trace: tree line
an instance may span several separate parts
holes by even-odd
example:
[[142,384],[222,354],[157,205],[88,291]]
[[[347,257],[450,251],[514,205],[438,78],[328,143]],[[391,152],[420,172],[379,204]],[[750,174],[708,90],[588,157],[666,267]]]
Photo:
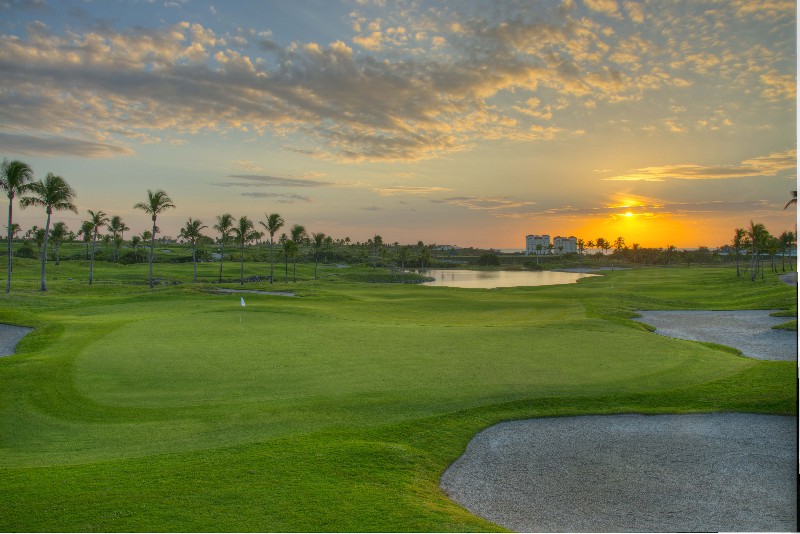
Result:
[[[113,245],[113,259],[120,262],[120,250],[125,242],[123,234],[130,229],[119,215],[110,216],[101,210],[87,210],[88,216],[77,233],[71,232],[63,222],[55,222],[51,229],[51,217],[54,212],[67,210],[79,213],[74,203],[76,191],[60,176],[49,172],[44,179],[34,181],[32,167],[21,161],[4,159],[0,171],[0,189],[6,193],[9,200],[7,233],[7,269],[6,292],[10,292],[12,275],[12,241],[21,231],[19,224],[13,222],[13,204],[16,197],[22,209],[33,206],[44,208],[46,215],[45,228],[34,226],[25,235],[36,242],[41,260],[40,291],[46,291],[46,266],[48,243],[54,243],[56,264],[60,262],[59,250],[62,243],[80,237],[86,245],[86,255],[89,262],[89,285],[93,284],[95,255],[98,239]],[[244,267],[245,247],[269,234],[270,283],[274,282],[275,236],[286,224],[278,213],[265,214],[266,220],[256,222],[265,231],[260,231],[253,220],[246,216],[235,219],[229,212],[218,216],[212,228],[218,232],[217,242],[221,245],[219,282],[222,282],[226,243],[236,245],[240,258],[240,283],[244,284]],[[323,232],[309,234],[303,225],[296,224],[278,238],[285,265],[285,276],[288,283],[289,262],[293,269],[293,278],[296,282],[296,266],[301,247],[309,247],[313,250],[315,280],[319,260],[322,254],[336,243],[344,245],[352,244],[349,237],[337,242]],[[140,245],[149,244],[149,285],[154,288],[153,266],[158,229],[157,222],[158,216],[176,205],[164,190],[148,190],[146,201],[136,203],[133,207],[143,211],[152,218],[152,228],[130,238],[130,245],[137,259]],[[191,246],[193,267],[193,280],[197,282],[197,246],[215,242],[202,231],[208,228],[202,221],[190,217],[180,230],[179,237]],[[354,243],[372,257],[373,270],[384,260],[385,249],[381,236],[377,235],[365,243]],[[420,242],[416,245],[419,251],[419,262],[423,267],[430,262],[429,247]],[[400,248],[400,261],[404,264],[409,255],[410,246]],[[100,235],[105,228],[111,233]]]

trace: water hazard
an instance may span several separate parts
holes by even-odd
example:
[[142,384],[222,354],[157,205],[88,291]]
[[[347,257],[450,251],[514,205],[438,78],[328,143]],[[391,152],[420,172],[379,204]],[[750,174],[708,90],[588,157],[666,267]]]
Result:
[[449,269],[427,269],[415,271],[422,275],[432,277],[435,281],[423,283],[427,285],[466,288],[488,288],[556,285],[576,283],[581,278],[598,275],[583,273],[552,271],[488,271]]

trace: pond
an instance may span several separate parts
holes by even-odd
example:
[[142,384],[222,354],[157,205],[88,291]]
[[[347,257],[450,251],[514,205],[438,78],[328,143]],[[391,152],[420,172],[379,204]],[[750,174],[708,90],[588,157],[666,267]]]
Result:
[[579,279],[596,275],[584,273],[549,271],[488,271],[449,269],[425,269],[416,271],[421,275],[432,277],[435,281],[422,283],[426,285],[465,288],[488,288],[555,285],[576,283]]

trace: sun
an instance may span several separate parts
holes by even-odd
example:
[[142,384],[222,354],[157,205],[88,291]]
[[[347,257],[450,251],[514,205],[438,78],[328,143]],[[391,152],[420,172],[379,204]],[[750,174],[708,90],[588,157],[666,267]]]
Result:
[[629,211],[628,211],[624,213],[625,218],[626,217],[629,218],[633,217],[633,213]]

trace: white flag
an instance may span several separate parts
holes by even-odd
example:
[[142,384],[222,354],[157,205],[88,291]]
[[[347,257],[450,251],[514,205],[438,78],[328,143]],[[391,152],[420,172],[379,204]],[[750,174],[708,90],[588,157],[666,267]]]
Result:
[[245,302],[243,298],[244,297],[240,297],[241,305],[243,307],[245,307]]

